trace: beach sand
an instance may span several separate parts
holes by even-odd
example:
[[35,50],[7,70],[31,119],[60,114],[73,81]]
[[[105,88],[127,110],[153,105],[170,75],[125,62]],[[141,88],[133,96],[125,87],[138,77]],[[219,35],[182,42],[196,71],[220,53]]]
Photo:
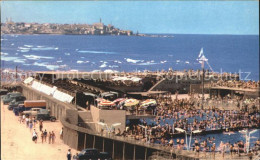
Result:
[[[42,144],[40,136],[39,127],[37,123],[35,128],[38,135],[38,140],[36,145],[32,140],[32,134],[29,128],[26,128],[26,125],[18,121],[18,116],[15,116],[13,112],[8,110],[6,105],[1,102],[1,160],[25,160],[29,159],[34,160],[63,160],[67,158],[66,156],[67,152],[70,147],[64,144],[60,139],[59,135],[62,125],[58,120],[56,122],[44,121],[43,124],[43,129],[47,129],[47,132],[54,131],[56,138],[54,144],[48,144],[48,136],[47,141]],[[76,154],[76,150],[72,149],[72,155]]]

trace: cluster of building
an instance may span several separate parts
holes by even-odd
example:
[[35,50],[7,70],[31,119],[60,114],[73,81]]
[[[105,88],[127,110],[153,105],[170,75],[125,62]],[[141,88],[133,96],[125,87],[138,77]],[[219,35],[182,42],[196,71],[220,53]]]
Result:
[[134,35],[132,31],[130,30],[122,30],[118,28],[116,28],[112,25],[111,24],[105,25],[102,23],[101,18],[99,23],[89,24],[62,24],[46,23],[42,24],[38,23],[12,22],[11,18],[8,18],[5,23],[1,23],[1,34],[61,34],[92,35],[125,35],[129,36]]

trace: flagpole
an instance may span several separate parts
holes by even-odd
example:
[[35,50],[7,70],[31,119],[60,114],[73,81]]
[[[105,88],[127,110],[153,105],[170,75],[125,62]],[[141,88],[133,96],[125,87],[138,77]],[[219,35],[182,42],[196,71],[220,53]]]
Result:
[[204,60],[202,63],[202,104],[201,109],[203,109],[204,93]]

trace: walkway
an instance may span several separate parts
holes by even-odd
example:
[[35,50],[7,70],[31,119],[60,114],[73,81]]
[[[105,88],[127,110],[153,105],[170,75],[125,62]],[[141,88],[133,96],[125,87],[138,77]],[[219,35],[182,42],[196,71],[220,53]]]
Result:
[[[20,124],[17,116],[14,116],[13,112],[7,109],[7,105],[3,105],[1,101],[1,159],[6,160],[25,160],[29,159],[38,160],[62,160],[66,159],[66,155],[69,148],[67,145],[63,144],[59,137],[59,133],[62,126],[59,121],[54,122],[46,121],[43,122],[43,129],[46,129],[48,132],[53,130],[57,138],[55,144],[49,144],[44,142],[42,145],[40,137],[36,145],[32,140],[32,134],[25,124]],[[40,134],[38,125],[36,125],[36,130],[38,134]],[[77,151],[72,149],[73,156]]]

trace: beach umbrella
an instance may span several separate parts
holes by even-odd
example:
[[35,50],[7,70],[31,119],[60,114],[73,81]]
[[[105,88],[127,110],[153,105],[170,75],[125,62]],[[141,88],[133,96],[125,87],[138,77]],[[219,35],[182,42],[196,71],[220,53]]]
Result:
[[116,104],[108,100],[104,100],[98,103],[100,104],[98,105],[103,106],[112,106]]
[[125,103],[124,106],[128,107],[135,106],[139,104],[139,100],[133,99],[127,99],[126,101],[125,99]]
[[148,106],[152,105],[153,106],[157,104],[156,100],[154,99],[148,99],[146,100],[141,103],[141,107]]
[[101,98],[97,98],[96,101],[98,102],[100,102],[106,99]]
[[115,103],[120,103],[126,100],[125,98],[119,98],[113,101]]

